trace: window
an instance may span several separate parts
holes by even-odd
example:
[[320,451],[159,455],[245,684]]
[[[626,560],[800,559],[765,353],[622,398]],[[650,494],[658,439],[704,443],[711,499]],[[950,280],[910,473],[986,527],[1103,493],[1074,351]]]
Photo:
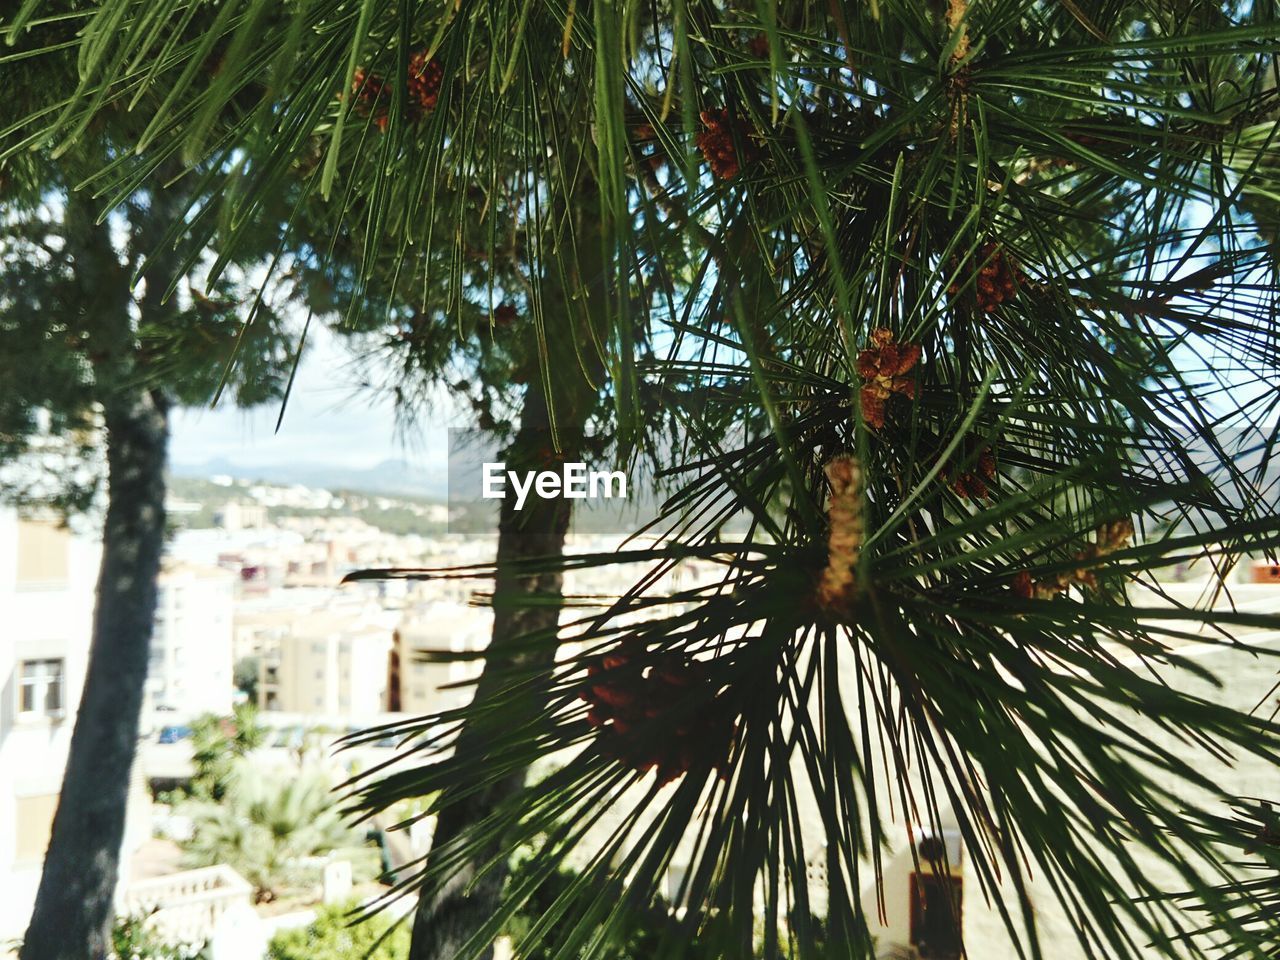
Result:
[[962,953],[961,926],[961,878],[938,873],[913,873],[910,878],[911,896],[910,926],[911,944],[925,960],[959,960]]
[[19,589],[56,587],[67,584],[68,576],[70,539],[69,532],[53,523],[23,520],[18,525],[17,581]]
[[20,668],[18,713],[22,716],[41,716],[53,718],[64,716],[64,661],[59,659],[22,660]]
[[19,863],[39,863],[44,856],[50,837],[52,824],[58,801],[58,793],[16,798],[16,836],[15,861]]

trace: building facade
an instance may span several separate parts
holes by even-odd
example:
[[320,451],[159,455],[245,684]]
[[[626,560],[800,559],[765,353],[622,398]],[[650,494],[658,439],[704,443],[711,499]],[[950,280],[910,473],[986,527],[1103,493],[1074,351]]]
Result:
[[339,604],[296,618],[276,640],[275,647],[261,656],[258,692],[260,709],[300,714],[351,717],[372,717],[386,710],[388,665],[393,633],[391,615],[374,605],[362,604]]
[[21,935],[33,904],[66,761],[75,712],[86,672],[92,622],[93,592],[99,555],[98,548],[50,522],[21,519],[12,509],[0,508],[0,608],[5,611],[6,629],[0,632],[0,672],[4,685],[0,695],[0,904],[0,941]]
[[[10,508],[0,506],[0,608],[6,620],[0,636],[0,905],[0,943],[23,936],[34,902],[57,803],[89,656],[95,591],[101,548],[95,538],[79,536],[49,520],[23,518]],[[123,853],[131,851],[147,837],[149,810],[140,778],[134,777]]]
[[189,717],[208,712],[224,715],[231,711],[234,691],[233,668],[233,619],[235,575],[216,567],[181,563],[166,563],[158,582],[157,605],[148,672],[147,691],[152,709]]
[[482,671],[483,661],[471,657],[488,647],[492,630],[492,610],[469,606],[454,600],[438,600],[417,605],[407,611],[396,630],[393,657],[395,678],[398,682],[398,699],[388,703],[390,707],[416,716],[464,706],[470,700],[473,692],[472,685]]

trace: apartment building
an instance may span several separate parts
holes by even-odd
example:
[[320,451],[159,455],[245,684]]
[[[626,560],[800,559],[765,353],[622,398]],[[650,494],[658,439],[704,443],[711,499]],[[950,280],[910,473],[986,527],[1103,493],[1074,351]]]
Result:
[[[11,508],[0,506],[0,609],[5,615],[5,629],[0,631],[0,905],[0,943],[22,936],[33,905],[65,768],[75,717],[88,665],[95,591],[101,548],[96,538],[78,535],[48,519],[22,517]],[[149,810],[140,777],[134,777],[123,853],[128,854],[147,838]]]
[[276,651],[282,638],[288,636],[295,621],[324,609],[333,599],[333,590],[320,587],[277,588],[262,591],[242,593],[236,600],[233,617],[233,659],[237,662],[245,658],[260,658],[270,655]]
[[388,667],[395,617],[375,605],[360,601],[333,604],[323,609],[298,615],[275,639],[275,648],[265,652],[261,659],[258,692],[261,709],[308,715],[368,717],[386,710]]
[[5,611],[6,629],[0,632],[0,676],[4,683],[0,696],[0,904],[0,941],[21,935],[33,903],[65,766],[75,713],[87,667],[99,546],[47,521],[21,519],[15,511],[0,506],[0,609]]
[[492,629],[492,611],[486,608],[471,607],[455,600],[436,600],[417,604],[407,611],[396,630],[390,670],[397,683],[398,698],[388,701],[390,709],[420,715],[465,705],[473,695],[470,682],[478,678],[483,661],[468,659],[466,655],[484,650],[489,643]]
[[154,630],[151,643],[147,685],[148,698],[153,708],[192,716],[207,712],[229,714],[233,698],[233,611],[236,577],[219,567],[167,561],[159,578]]
[[232,500],[220,506],[214,513],[214,523],[216,527],[233,532],[266,528],[269,524],[269,514],[266,506],[246,500]]

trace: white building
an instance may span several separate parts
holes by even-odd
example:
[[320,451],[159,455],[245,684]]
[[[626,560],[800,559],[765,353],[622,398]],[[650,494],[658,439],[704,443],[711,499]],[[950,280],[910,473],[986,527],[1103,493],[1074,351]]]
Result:
[[386,710],[388,667],[393,631],[392,615],[373,605],[362,603],[337,603],[320,611],[304,614],[293,620],[272,651],[264,653],[260,666],[259,704],[263,709],[309,715],[368,717]]
[[75,713],[87,666],[99,547],[49,523],[20,520],[14,511],[0,507],[0,608],[5,614],[5,629],[0,632],[0,804],[0,904],[0,941],[22,935],[33,904],[66,762]]
[[390,703],[393,708],[416,716],[464,706],[474,694],[472,683],[478,678],[483,667],[483,661],[469,657],[487,648],[491,638],[493,618],[492,610],[467,605],[453,600],[437,600],[418,604],[406,612],[396,631],[394,676],[398,682],[398,699]]
[[288,636],[295,621],[320,611],[333,600],[333,591],[322,587],[296,587],[292,588],[272,588],[256,592],[247,592],[237,598],[233,620],[233,655],[236,662],[246,658],[261,658],[276,653],[282,638]]
[[[34,902],[63,777],[74,723],[88,662],[101,544],[50,522],[22,519],[10,508],[0,506],[0,606],[5,622],[0,634],[0,905],[0,944],[23,935]],[[147,837],[148,804],[135,772],[122,860]]]
[[188,717],[207,712],[226,714],[231,711],[234,691],[233,668],[233,615],[235,576],[221,568],[183,563],[167,563],[159,579],[155,623],[150,652],[147,686],[148,697],[153,708],[177,711]]

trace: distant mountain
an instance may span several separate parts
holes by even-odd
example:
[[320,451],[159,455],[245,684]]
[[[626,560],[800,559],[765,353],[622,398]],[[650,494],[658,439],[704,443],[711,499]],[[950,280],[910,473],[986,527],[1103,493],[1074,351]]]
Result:
[[221,475],[245,480],[281,485],[301,484],[308,487],[410,497],[444,501],[447,496],[447,475],[445,467],[425,468],[400,460],[386,460],[364,470],[333,464],[298,462],[244,466],[222,456],[199,464],[185,463],[172,463],[169,470],[176,476],[205,479]]

